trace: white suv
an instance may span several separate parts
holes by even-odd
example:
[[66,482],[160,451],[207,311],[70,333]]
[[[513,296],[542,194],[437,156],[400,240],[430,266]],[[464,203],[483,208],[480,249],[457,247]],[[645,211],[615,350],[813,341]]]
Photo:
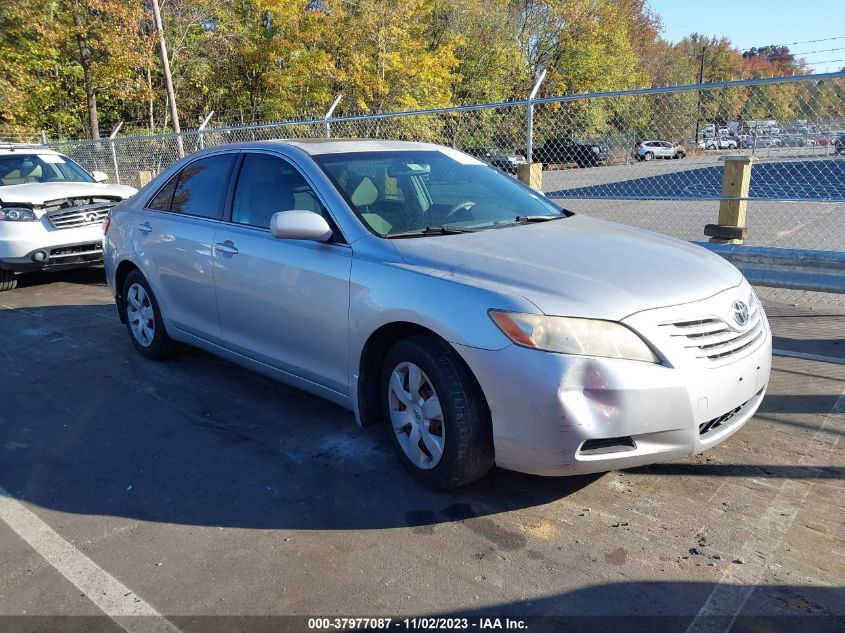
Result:
[[16,273],[87,266],[102,263],[102,223],[112,206],[132,196],[137,191],[129,186],[101,183],[108,177],[102,172],[89,173],[67,157],[41,146],[14,144],[0,145],[0,291],[11,290],[16,286]]

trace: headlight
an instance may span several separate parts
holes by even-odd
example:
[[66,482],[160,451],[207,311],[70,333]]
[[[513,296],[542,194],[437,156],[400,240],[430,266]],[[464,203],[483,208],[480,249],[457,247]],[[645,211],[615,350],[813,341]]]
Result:
[[638,335],[626,326],[616,322],[579,318],[561,317],[489,310],[490,317],[509,339],[518,345],[558,353],[615,358],[660,363],[660,359]]
[[600,148],[596,146],[594,146],[591,148],[593,153],[598,153],[600,152]]
[[0,208],[0,221],[37,221],[37,218],[33,210],[26,208],[7,207],[9,208]]

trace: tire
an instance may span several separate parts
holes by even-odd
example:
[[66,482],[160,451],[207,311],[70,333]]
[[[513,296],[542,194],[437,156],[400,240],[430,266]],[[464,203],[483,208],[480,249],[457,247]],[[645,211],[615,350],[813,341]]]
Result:
[[[416,335],[397,342],[387,353],[382,369],[380,394],[383,414],[393,445],[406,469],[417,480],[434,490],[446,490],[467,484],[485,475],[494,464],[494,455],[491,420],[485,399],[474,377],[458,355],[444,342],[432,335]],[[440,449],[439,458],[436,450],[429,450],[429,446]],[[416,374],[416,388],[412,383]],[[439,406],[429,404],[436,400]]]
[[15,289],[17,286],[17,279],[14,271],[5,269],[0,269],[0,292],[9,291]]
[[138,270],[133,270],[128,274],[124,283],[122,294],[126,316],[126,327],[131,340],[136,349],[141,355],[150,360],[164,360],[171,357],[180,349],[180,345],[171,339],[165,329],[158,304],[148,282]]
[[646,152],[644,155],[644,160],[646,161],[650,161],[654,159],[654,153],[652,152]]

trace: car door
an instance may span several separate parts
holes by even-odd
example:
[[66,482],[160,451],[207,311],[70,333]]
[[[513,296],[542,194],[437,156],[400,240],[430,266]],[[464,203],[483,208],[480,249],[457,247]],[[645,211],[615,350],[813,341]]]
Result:
[[152,286],[166,319],[174,326],[193,335],[213,341],[219,341],[220,327],[214,288],[212,250],[214,235],[220,223],[230,176],[237,155],[230,152],[203,157],[189,163],[176,174],[151,198],[146,207],[138,215],[137,223],[133,230],[133,246],[143,273]]
[[660,154],[659,154],[661,158],[672,158],[674,154],[674,149],[671,143],[665,142],[659,142],[660,150]]
[[317,194],[300,171],[288,160],[271,153],[250,152],[244,154],[233,195],[229,220],[218,228],[214,240],[215,284],[224,345],[236,352],[344,394],[348,393],[348,328],[349,286],[352,250],[336,229],[336,238],[327,243],[274,238],[269,230],[271,216],[276,212],[297,209],[322,213],[333,224]]

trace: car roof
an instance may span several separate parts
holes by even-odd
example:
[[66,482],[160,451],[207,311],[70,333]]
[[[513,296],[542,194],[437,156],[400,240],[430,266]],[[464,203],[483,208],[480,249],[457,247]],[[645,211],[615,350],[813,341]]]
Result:
[[29,154],[44,154],[57,155],[59,153],[42,145],[35,144],[13,143],[6,143],[0,142],[0,155]]
[[355,139],[343,138],[329,139],[312,138],[308,139],[277,139],[231,144],[223,146],[218,146],[213,149],[264,149],[275,146],[293,146],[311,155],[360,152],[395,151],[411,151],[416,150],[441,151],[448,148],[444,146],[428,143],[372,139]]

